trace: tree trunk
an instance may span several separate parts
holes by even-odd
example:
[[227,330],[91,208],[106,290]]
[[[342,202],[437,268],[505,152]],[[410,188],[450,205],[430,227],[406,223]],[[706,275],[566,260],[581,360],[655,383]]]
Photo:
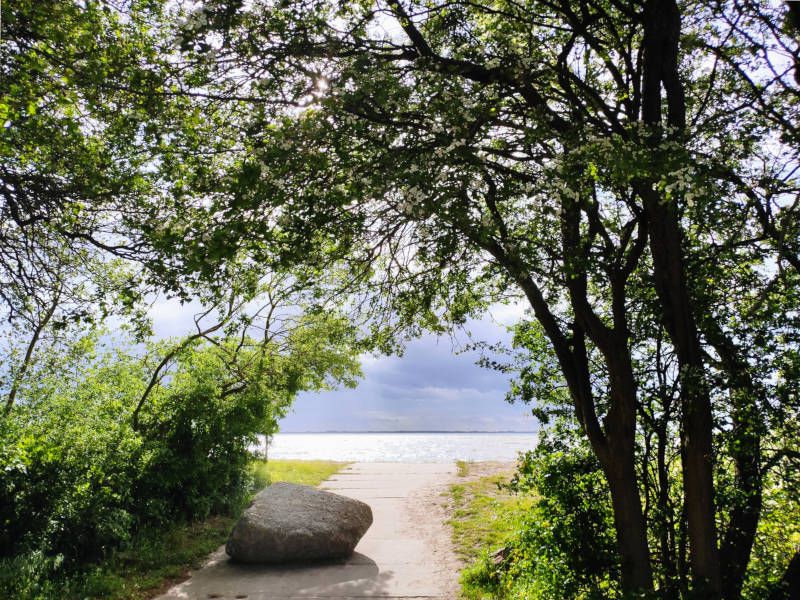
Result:
[[[655,290],[662,304],[664,325],[677,352],[680,370],[681,388],[680,398],[683,412],[682,447],[684,495],[690,545],[693,586],[701,598],[719,599],[721,591],[721,575],[716,531],[712,463],[712,416],[698,331],[692,310],[683,256],[682,234],[676,208],[662,202],[662,198],[652,189],[653,181],[640,181],[636,189],[644,204],[650,235],[650,247],[654,265]],[[678,69],[680,33],[680,12],[675,0],[647,0],[644,9],[642,120],[650,127],[649,142],[654,149],[661,142],[662,106],[662,84],[666,93],[667,121],[676,139],[680,139],[685,128],[686,118],[685,96]]]
[[[628,343],[628,330],[626,306],[626,274],[620,269],[611,276],[613,327],[607,326],[590,305],[588,291],[588,278],[585,267],[588,262],[587,252],[589,247],[581,237],[580,228],[581,209],[577,201],[566,198],[562,200],[561,222],[562,244],[565,260],[566,282],[576,323],[588,336],[601,352],[608,370],[610,406],[604,421],[604,435],[601,444],[592,440],[592,432],[586,431],[599,459],[610,488],[618,547],[622,560],[621,581],[623,592],[638,593],[654,589],[646,525],[642,508],[635,468],[635,442],[637,390]],[[582,350],[585,359],[585,346]]]
[[732,455],[734,459],[736,493],[743,495],[731,511],[730,518],[721,547],[722,585],[723,599],[728,600],[738,600],[740,595],[760,519],[762,501],[760,437],[751,435],[746,430],[750,424],[741,420],[734,410],[734,430],[743,431],[739,436],[734,432]]
[[[603,470],[611,491],[618,550],[622,559],[621,588],[630,595],[646,593],[654,589],[645,521],[643,516],[635,467],[636,384],[631,361],[626,320],[625,276],[620,275],[614,286],[614,329],[607,327],[592,310],[588,300],[586,272],[574,259],[581,244],[576,241],[579,234],[579,207],[573,204],[565,207],[562,216],[562,229],[566,269],[574,269],[574,277],[567,277],[571,303],[575,316],[570,337],[565,334],[520,257],[492,240],[480,239],[474,240],[492,254],[514,279],[525,294],[537,318],[554,349],[569,390],[577,418]],[[601,428],[596,411],[586,341],[588,329],[589,336],[602,352],[609,371],[611,407]],[[465,230],[465,235],[473,235],[471,231]]]
[[666,451],[668,439],[667,434],[667,419],[665,418],[657,424],[657,468],[658,486],[657,503],[659,515],[661,521],[658,525],[660,552],[662,564],[664,571],[664,598],[677,598],[679,589],[677,563],[675,553],[674,526],[675,522],[669,502],[669,476],[666,459]]
[[58,287],[54,292],[52,300],[50,304],[40,318],[34,330],[27,346],[25,354],[18,370],[13,374],[11,388],[7,397],[4,410],[4,414],[8,415],[11,411],[15,402],[17,394],[27,372],[31,365],[34,351],[39,341],[41,335],[48,325],[58,307],[61,297],[62,287],[59,283]]
[[[530,278],[518,275],[517,280],[527,296],[555,349],[573,401],[577,417],[602,467],[610,488],[614,513],[618,550],[622,558],[622,587],[625,592],[633,593],[652,590],[653,586],[648,544],[635,470],[634,436],[635,432],[635,388],[632,372],[628,384],[621,389],[613,382],[611,393],[617,409],[610,412],[605,421],[605,434],[599,424],[594,405],[584,331],[578,324],[574,325],[572,337],[568,340],[559,330],[536,285]],[[626,409],[620,412],[620,397],[625,398]],[[620,381],[615,376],[612,381]]]
[[724,600],[738,600],[755,538],[762,507],[761,439],[766,429],[759,412],[759,403],[763,398],[763,391],[757,385],[751,374],[749,365],[730,336],[725,333],[717,321],[710,319],[701,319],[700,324],[706,338],[715,349],[729,378],[731,389],[732,415],[733,427],[730,433],[730,454],[734,461],[735,473],[735,491],[740,496],[732,509],[721,547],[722,591]]
[[709,393],[704,375],[704,367],[699,337],[692,310],[681,250],[681,234],[675,213],[660,203],[659,196],[645,185],[639,192],[644,196],[650,231],[650,243],[654,266],[655,289],[662,303],[664,324],[678,355],[681,387],[680,394],[683,417],[681,432],[684,496],[691,553],[691,567],[695,590],[709,598],[720,598],[721,577],[715,518],[714,491],[712,464],[712,418]]
[[603,466],[611,494],[618,548],[622,559],[621,570],[621,579],[622,589],[627,592],[639,592],[653,589],[653,579],[645,525],[635,470],[633,448],[616,448],[612,439],[614,434],[609,434],[610,446],[612,457],[611,463]]

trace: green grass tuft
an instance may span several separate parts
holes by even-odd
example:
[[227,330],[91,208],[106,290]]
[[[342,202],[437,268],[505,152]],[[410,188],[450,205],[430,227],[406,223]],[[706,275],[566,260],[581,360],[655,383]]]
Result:
[[251,472],[256,482],[263,481],[269,482],[284,481],[306,485],[316,486],[329,477],[343,468],[347,463],[328,461],[278,460],[272,459],[267,462],[260,460],[254,461],[251,466]]
[[504,545],[505,540],[513,533],[517,524],[517,515],[527,511],[534,503],[533,497],[514,494],[499,488],[499,484],[508,483],[509,473],[503,473],[478,479],[474,481],[452,485],[450,489],[452,518],[448,522],[453,528],[453,540],[460,555],[470,561],[479,557],[483,551],[492,551]]
[[470,472],[473,465],[474,465],[474,461],[469,461],[457,460],[456,462],[457,470],[457,474],[459,477],[463,477],[467,476]]
[[461,575],[462,596],[470,600],[487,600],[505,596],[499,589],[500,582],[490,556],[492,552],[504,546],[519,527],[522,516],[529,511],[536,500],[531,496],[514,494],[499,486],[509,481],[511,473],[502,473],[467,482],[451,485],[450,490],[450,524],[453,529],[452,537],[458,554],[470,563]]

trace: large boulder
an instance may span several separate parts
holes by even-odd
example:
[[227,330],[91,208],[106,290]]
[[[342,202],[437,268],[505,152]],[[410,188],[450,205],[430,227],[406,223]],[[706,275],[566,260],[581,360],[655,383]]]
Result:
[[252,563],[272,563],[342,557],[351,555],[357,543],[373,522],[371,507],[362,502],[311,487],[284,482],[277,482],[257,494],[234,527],[226,546],[226,551],[234,560]]

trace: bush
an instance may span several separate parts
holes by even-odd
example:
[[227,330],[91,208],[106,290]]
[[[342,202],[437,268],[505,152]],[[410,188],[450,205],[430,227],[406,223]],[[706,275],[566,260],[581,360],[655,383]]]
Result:
[[[285,410],[285,404],[276,404],[258,383],[234,393],[225,393],[230,367],[215,346],[190,350],[180,356],[167,384],[153,394],[141,411],[139,429],[133,428],[131,417],[150,375],[142,358],[112,350],[96,355],[90,343],[87,351],[64,363],[48,377],[29,384],[16,408],[0,422],[0,555],[13,559],[3,563],[6,572],[70,570],[76,564],[104,556],[124,546],[138,530],[206,517],[210,513],[227,514],[242,506],[250,489],[249,446],[275,419],[276,411]],[[0,587],[0,597],[18,597],[24,577],[10,591],[8,579]],[[26,566],[23,570],[15,557],[25,557]]]
[[250,457],[249,448],[256,440],[256,433],[264,431],[273,408],[257,390],[247,390],[237,394],[225,395],[223,374],[225,366],[214,351],[191,353],[181,360],[170,384],[168,392],[157,397],[141,417],[142,455],[144,459],[139,475],[131,487],[135,498],[145,499],[151,504],[140,509],[150,523],[167,523],[177,518],[186,520],[202,518],[212,513],[229,514],[244,502],[250,478],[245,467]]
[[543,440],[535,451],[527,453],[520,461],[518,473],[512,481],[512,489],[534,493],[537,499],[531,511],[522,518],[514,535],[507,541],[508,557],[498,566],[487,553],[463,573],[462,580],[468,598],[501,598],[535,600],[558,598],[574,600],[605,600],[619,596],[619,559],[615,549],[615,536],[608,488],[594,456],[587,449],[559,447]]
[[[52,556],[64,555],[72,560],[104,553],[125,539],[136,518],[136,503],[131,493],[131,484],[139,477],[142,464],[142,439],[133,432],[123,414],[110,419],[109,412],[114,411],[135,393],[137,387],[131,385],[132,374],[124,361],[103,361],[85,370],[86,378],[79,382],[67,380],[63,386],[53,381],[42,381],[4,421],[0,446],[0,503],[1,508],[0,551],[5,556],[26,552],[40,552]],[[47,390],[46,399],[35,392]]]

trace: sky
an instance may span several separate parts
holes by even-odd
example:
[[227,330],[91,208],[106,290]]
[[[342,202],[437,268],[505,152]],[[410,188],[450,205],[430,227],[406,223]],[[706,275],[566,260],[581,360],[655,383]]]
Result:
[[[364,375],[356,389],[342,389],[328,392],[299,394],[289,414],[279,422],[281,432],[354,431],[536,431],[537,423],[525,405],[507,403],[504,399],[508,386],[508,376],[477,366],[475,362],[479,357],[477,352],[455,353],[469,341],[463,332],[454,338],[429,335],[409,343],[403,356],[362,356],[362,368]],[[187,334],[192,328],[192,316],[200,307],[188,305],[182,307],[176,302],[162,301],[156,303],[151,311],[156,335],[160,337]],[[494,307],[487,318],[471,322],[467,328],[476,340],[493,342],[510,340],[504,325],[514,322],[522,313],[522,306]]]

